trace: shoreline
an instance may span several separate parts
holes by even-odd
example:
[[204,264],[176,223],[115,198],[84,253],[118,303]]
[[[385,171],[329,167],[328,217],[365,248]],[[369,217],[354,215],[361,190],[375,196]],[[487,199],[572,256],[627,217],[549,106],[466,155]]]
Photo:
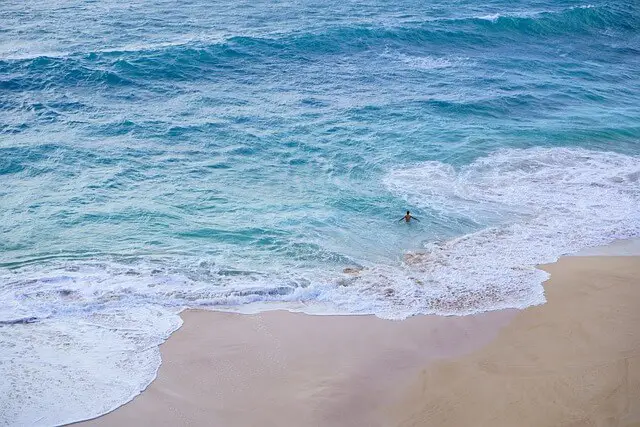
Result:
[[[518,343],[525,354],[542,351],[542,357],[552,355],[558,365],[580,348],[583,359],[573,360],[573,366],[594,362],[586,356],[600,350],[599,363],[623,354],[634,361],[625,377],[628,387],[640,403],[640,334],[628,329],[640,324],[635,296],[640,297],[640,258],[633,256],[570,256],[540,267],[552,275],[544,284],[547,304],[520,310],[505,310],[461,317],[417,316],[401,321],[388,321],[369,316],[317,316],[272,310],[252,315],[187,309],[181,315],[185,323],[160,347],[163,361],[156,378],[148,388],[130,402],[107,414],[76,425],[172,425],[189,422],[198,425],[321,425],[352,426],[421,425],[439,415],[444,417],[432,425],[466,425],[488,411],[484,408],[464,409],[465,405],[456,402],[461,392],[499,396],[505,385],[495,388],[487,378],[466,384],[459,372],[473,379],[486,366],[500,366],[519,354],[512,341],[521,334],[530,338]],[[587,293],[579,284],[594,280],[618,284],[600,289],[594,284]],[[606,388],[612,375],[590,376],[592,382]],[[537,400],[556,388],[552,383],[539,385]],[[548,373],[549,366],[532,364],[530,369],[533,376]],[[452,407],[449,414],[428,410],[432,401],[438,401],[439,408]],[[609,326],[624,335],[626,342],[608,337]],[[436,390],[425,391],[420,384],[435,377]],[[640,409],[627,405],[630,420],[640,419]],[[520,379],[518,368],[506,375],[512,382]],[[483,365],[474,360],[488,352],[492,355]],[[585,307],[568,310],[575,302],[579,295]],[[563,340],[567,342],[565,352],[554,353],[554,347],[562,348]],[[603,350],[602,339],[609,342],[608,350]],[[537,419],[538,425],[557,425]],[[572,377],[570,384],[578,384],[580,377]],[[608,325],[600,324],[604,312]],[[535,328],[527,325],[527,320],[538,324]],[[527,348],[533,341],[539,345]]]
[[[494,339],[501,328],[505,327],[517,314],[517,309],[500,310],[468,316],[421,315],[402,320],[389,320],[370,315],[313,315],[279,309],[247,314],[233,312],[187,309],[180,313],[183,323],[160,347],[162,363],[155,378],[146,389],[125,404],[103,415],[66,425],[111,425],[123,423],[139,423],[137,414],[128,420],[109,421],[111,415],[140,401],[154,401],[142,411],[154,419],[155,401],[163,401],[162,405],[167,404],[166,398],[179,398],[188,395],[194,382],[198,382],[199,370],[209,372],[223,367],[216,380],[225,383],[226,388],[246,392],[253,384],[246,381],[239,390],[232,378],[240,376],[243,369],[253,369],[252,362],[257,367],[254,373],[272,375],[277,373],[286,375],[292,363],[301,362],[292,368],[302,376],[318,377],[327,382],[344,383],[347,379],[365,376],[372,371],[383,372],[389,362],[397,369],[386,376],[376,376],[374,383],[369,382],[366,386],[374,386],[380,392],[388,388],[388,382],[407,381],[424,362],[461,356],[473,351]],[[317,359],[346,371],[340,375],[312,370]],[[217,354],[208,354],[214,359],[206,359],[192,352],[196,347],[215,348]],[[258,355],[256,361],[235,366],[234,361],[248,352]],[[297,343],[308,338],[309,331],[316,335],[317,343],[305,349],[299,348]],[[368,347],[361,344],[372,339],[378,348],[377,357],[372,358]],[[189,371],[185,390],[173,389],[176,382],[181,380],[185,371]],[[331,351],[337,347],[350,348],[348,360]],[[332,333],[330,345],[325,348],[318,344],[328,330]],[[177,377],[163,375],[168,364],[175,365]],[[212,323],[224,330],[221,334],[207,330]],[[208,388],[203,395],[221,395],[217,391]],[[212,415],[208,415],[198,423],[206,424]],[[162,424],[162,420],[153,419],[150,424]],[[425,350],[425,342],[434,345]],[[305,326],[291,329],[292,324]],[[270,380],[262,385],[268,389]],[[283,336],[278,336],[278,331],[285,331]],[[365,361],[356,365],[353,360]],[[357,386],[350,391],[357,394]],[[387,390],[390,396],[396,390]],[[242,397],[236,396],[240,405]],[[175,425],[173,420],[165,425]]]

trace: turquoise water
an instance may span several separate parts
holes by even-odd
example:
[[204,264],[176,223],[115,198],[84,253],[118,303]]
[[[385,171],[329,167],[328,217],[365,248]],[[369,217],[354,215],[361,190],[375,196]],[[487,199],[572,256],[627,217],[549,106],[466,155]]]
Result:
[[[424,2],[180,2],[4,2],[0,16],[0,332],[0,374],[10,378],[0,412],[11,424],[55,424],[99,414],[128,400],[153,378],[160,359],[156,347],[179,324],[176,312],[187,306],[252,311],[276,306],[317,313],[373,314],[390,319],[425,313],[455,315],[542,303],[544,274],[533,266],[582,249],[640,234],[640,8],[636,1],[548,1]],[[69,407],[57,413],[51,409],[60,390],[76,389]],[[409,224],[397,222],[407,209],[421,221]],[[99,374],[85,366],[111,366]],[[106,396],[102,402],[87,398],[87,394]]]

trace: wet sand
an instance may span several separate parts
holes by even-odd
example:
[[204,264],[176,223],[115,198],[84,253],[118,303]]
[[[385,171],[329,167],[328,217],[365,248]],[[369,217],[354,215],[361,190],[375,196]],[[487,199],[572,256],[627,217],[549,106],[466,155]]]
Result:
[[640,257],[629,256],[565,257],[557,263],[543,266],[552,276],[545,286],[548,304],[520,311],[509,310],[464,317],[419,316],[402,321],[388,321],[369,316],[314,316],[278,311],[252,315],[199,311],[183,312],[184,325],[161,346],[163,362],[155,382],[131,402],[106,415],[82,424],[117,426],[127,425],[290,426],[602,426],[640,426]]

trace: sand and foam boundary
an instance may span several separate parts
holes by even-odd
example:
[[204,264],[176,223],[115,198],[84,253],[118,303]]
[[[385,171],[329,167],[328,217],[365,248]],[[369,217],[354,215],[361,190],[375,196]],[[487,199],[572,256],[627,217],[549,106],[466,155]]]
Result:
[[559,426],[638,426],[640,422],[640,256],[585,256],[561,258],[557,263],[541,266],[552,275],[544,285],[548,303],[523,310],[508,310],[463,317],[418,316],[402,321],[388,321],[369,316],[314,316],[285,312],[268,312],[252,315],[187,310],[182,315],[185,323],[161,348],[163,362],[156,380],[137,398],[111,413],[86,423],[92,425],[338,426]]

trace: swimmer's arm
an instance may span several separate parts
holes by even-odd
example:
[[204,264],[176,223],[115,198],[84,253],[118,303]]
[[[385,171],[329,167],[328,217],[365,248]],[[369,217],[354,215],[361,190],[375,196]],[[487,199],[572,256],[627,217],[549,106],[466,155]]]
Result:
[[411,218],[419,222],[421,221],[417,218],[413,216],[411,216]]

